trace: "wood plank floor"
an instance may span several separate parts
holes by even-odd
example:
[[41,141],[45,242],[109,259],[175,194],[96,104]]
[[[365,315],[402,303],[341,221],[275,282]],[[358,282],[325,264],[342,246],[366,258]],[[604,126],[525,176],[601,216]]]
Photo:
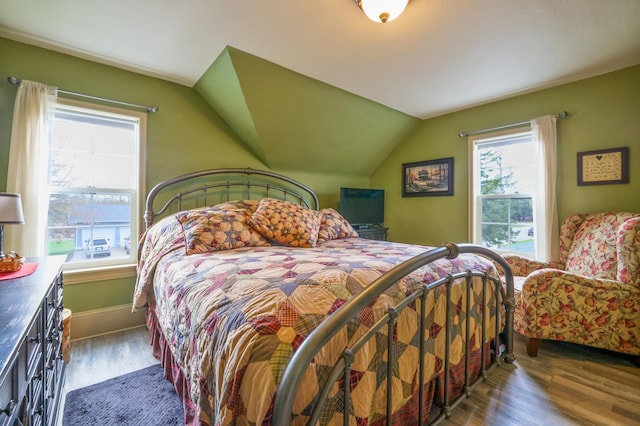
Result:
[[[490,372],[489,378],[474,389],[472,397],[464,400],[453,412],[451,417],[440,424],[446,425],[515,425],[519,426],[610,425],[640,425],[640,358],[627,356],[566,343],[542,341],[538,358],[531,358],[526,355],[524,338],[517,335],[515,349],[517,359],[514,364],[504,364]],[[64,396],[70,391],[158,363],[151,354],[148,332],[143,327],[72,343],[71,360],[67,368],[61,410],[64,405]]]

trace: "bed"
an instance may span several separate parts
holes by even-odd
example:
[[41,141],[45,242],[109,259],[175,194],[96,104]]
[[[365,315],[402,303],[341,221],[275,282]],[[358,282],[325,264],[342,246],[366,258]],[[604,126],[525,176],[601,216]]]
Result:
[[358,238],[357,231],[334,209],[320,209],[317,196],[309,187],[279,174],[251,169],[214,169],[182,175],[156,185],[148,194],[145,215],[147,228],[140,242],[138,273],[133,302],[133,310],[145,308],[154,353],[164,367],[165,377],[173,383],[185,407],[185,424],[202,425],[260,424],[267,425],[311,424],[330,425],[434,424],[449,416],[452,410],[491,370],[505,362],[513,362],[513,275],[503,259],[488,249],[467,244],[448,243],[437,248]]

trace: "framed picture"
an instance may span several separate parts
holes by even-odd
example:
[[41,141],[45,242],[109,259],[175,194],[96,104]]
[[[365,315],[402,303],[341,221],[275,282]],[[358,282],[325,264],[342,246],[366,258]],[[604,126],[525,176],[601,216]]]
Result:
[[448,158],[410,163],[403,164],[402,197],[429,196],[442,196],[453,195],[453,184],[454,168],[453,157]]
[[577,158],[578,186],[588,185],[617,184],[629,183],[629,147],[616,148],[584,152],[578,152]]

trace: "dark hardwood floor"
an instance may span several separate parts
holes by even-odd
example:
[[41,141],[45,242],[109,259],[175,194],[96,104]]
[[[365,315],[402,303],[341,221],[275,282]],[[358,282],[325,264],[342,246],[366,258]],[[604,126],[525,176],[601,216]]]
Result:
[[[577,425],[640,425],[640,361],[638,357],[632,357],[566,343],[543,341],[537,358],[531,358],[526,355],[524,338],[517,335],[515,349],[517,359],[514,364],[504,364],[490,372],[488,379],[476,387],[471,398],[465,399],[453,412],[451,417],[440,424],[448,425],[527,425],[538,426]],[[67,368],[62,403],[67,392],[157,363],[151,354],[148,332],[143,327],[80,341],[72,342],[71,360]]]

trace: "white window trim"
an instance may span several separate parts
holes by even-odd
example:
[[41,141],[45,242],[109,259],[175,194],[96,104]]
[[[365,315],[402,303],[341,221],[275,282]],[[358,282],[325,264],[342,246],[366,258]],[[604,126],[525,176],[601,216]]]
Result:
[[[492,139],[499,139],[506,136],[513,137],[525,134],[531,134],[532,129],[530,125],[522,125],[524,126],[515,127],[505,130],[468,136],[468,157],[469,161],[468,166],[469,173],[468,180],[469,213],[468,218],[468,240],[475,244],[481,244],[481,227],[476,226],[480,219],[480,210],[479,206],[480,202],[474,195],[479,192],[479,186],[480,182],[475,178],[478,166],[475,153],[475,147],[480,141],[485,142]],[[509,250],[491,249],[500,254],[505,254],[514,252]]]
[[61,106],[71,109],[83,109],[98,110],[110,114],[136,117],[139,121],[138,171],[138,191],[136,203],[138,210],[137,217],[132,216],[132,223],[131,237],[135,237],[131,242],[131,262],[114,265],[103,264],[95,266],[82,265],[76,268],[69,268],[67,264],[63,265],[65,285],[132,277],[136,277],[137,237],[143,228],[143,217],[146,189],[146,152],[147,130],[147,113],[121,108],[79,101],[74,99],[58,98],[57,108]]
[[106,267],[99,267],[88,269],[76,269],[69,271],[64,271],[63,279],[65,286],[69,285],[80,284],[91,282],[112,280],[116,279],[136,277],[137,273],[136,265],[125,264]]

